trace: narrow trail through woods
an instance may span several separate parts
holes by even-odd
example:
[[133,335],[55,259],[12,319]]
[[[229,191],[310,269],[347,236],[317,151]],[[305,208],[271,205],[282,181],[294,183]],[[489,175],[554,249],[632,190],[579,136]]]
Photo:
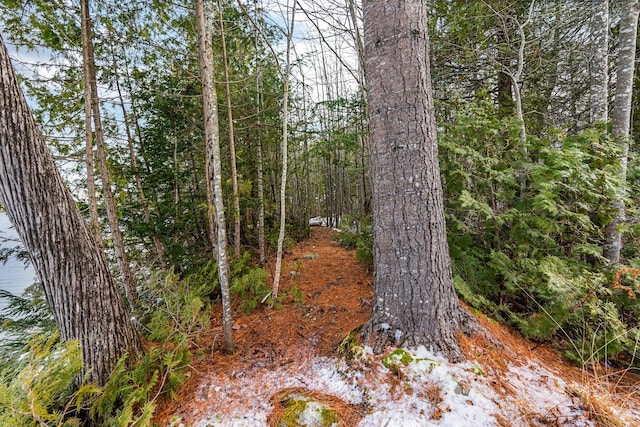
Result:
[[[452,365],[442,358],[425,372],[414,371],[419,364],[408,366],[405,374],[392,372],[383,365],[381,356],[370,355],[354,365],[337,359],[336,349],[346,336],[370,317],[373,292],[371,269],[357,262],[355,252],[344,249],[336,240],[338,233],[328,228],[314,227],[310,237],[286,252],[280,289],[285,298],[277,309],[261,304],[250,314],[244,314],[239,300],[234,305],[236,354],[229,355],[222,353],[221,307],[215,304],[212,311],[212,328],[199,333],[191,347],[193,359],[188,381],[175,400],[161,399],[154,421],[161,426],[267,426],[278,409],[279,397],[289,390],[303,390],[328,403],[343,416],[343,425],[369,427],[385,425],[410,426],[567,426],[640,425],[640,378],[624,370],[614,371],[599,365],[581,369],[546,344],[534,343],[483,315],[474,313],[499,346],[482,336],[459,337],[467,362]],[[467,394],[458,394],[462,383],[467,387]],[[610,418],[622,420],[619,424],[602,421]]]
[[[266,305],[260,305],[251,314],[245,315],[240,306],[240,301],[236,301],[234,312],[234,335],[237,351],[232,355],[221,354],[223,332],[221,322],[220,305],[215,306],[212,314],[213,324],[211,329],[202,333],[200,347],[191,349],[204,355],[204,360],[194,357],[192,374],[188,383],[180,392],[180,402],[163,402],[157,418],[160,425],[164,425],[169,415],[180,411],[181,406],[190,406],[197,400],[198,386],[209,377],[222,375],[232,378],[240,372],[256,369],[273,369],[287,365],[298,366],[304,370],[304,362],[308,357],[330,355],[351,331],[364,323],[370,316],[373,291],[372,269],[357,262],[354,251],[347,251],[336,239],[339,233],[327,227],[313,227],[311,236],[285,253],[281,283],[281,294],[287,296],[279,308],[273,309]],[[291,288],[301,291],[302,301],[296,302]],[[273,275],[273,265],[267,267]]]

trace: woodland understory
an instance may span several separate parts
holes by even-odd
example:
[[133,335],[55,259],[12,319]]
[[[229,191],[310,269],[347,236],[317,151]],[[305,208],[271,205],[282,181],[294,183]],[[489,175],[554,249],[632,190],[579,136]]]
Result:
[[[42,288],[36,283],[21,296],[0,292],[11,304],[0,316],[0,331],[11,335],[0,345],[0,425],[151,425],[168,421],[184,393],[192,393],[205,365],[279,359],[282,364],[294,357],[252,329],[280,310],[307,310],[305,320],[341,309],[338,304],[312,303],[322,290],[301,290],[296,278],[303,262],[315,260],[312,248],[291,259],[316,234],[330,231],[309,226],[313,222],[340,229],[336,238],[361,264],[346,271],[336,262],[319,279],[336,270],[352,284],[354,306],[336,314],[333,323],[301,325],[296,334],[317,337],[321,355],[343,356],[337,350],[366,323],[373,303],[374,227],[367,91],[361,5],[356,0],[215,2],[82,0],[78,2],[1,0],[0,33],[41,133],[107,263],[143,347],[138,355],[124,354],[102,384],[96,386],[82,366],[81,344],[58,329]],[[505,325],[533,345],[564,355],[566,363],[588,370],[637,371],[640,318],[640,168],[636,141],[640,138],[639,71],[634,68],[639,2],[529,1],[488,0],[463,2],[427,1],[429,57],[447,240],[454,287],[467,310],[482,319],[484,327],[506,339],[492,321]],[[30,262],[24,247],[0,246],[0,260],[16,256]],[[467,356],[472,353],[468,338],[460,338]],[[273,325],[284,334],[290,324]],[[317,286],[341,286],[339,280]]]

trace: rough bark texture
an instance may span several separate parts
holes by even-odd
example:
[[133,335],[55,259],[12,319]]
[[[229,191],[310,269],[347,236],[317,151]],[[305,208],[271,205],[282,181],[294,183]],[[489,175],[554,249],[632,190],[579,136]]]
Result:
[[591,123],[599,123],[608,121],[608,43],[609,23],[608,0],[592,0],[593,13],[591,29],[592,51],[591,69],[590,76],[591,80],[590,89],[590,119]]
[[227,242],[222,187],[218,116],[216,90],[214,81],[213,64],[213,56],[211,43],[212,25],[212,8],[209,0],[196,0],[196,20],[198,36],[198,58],[202,87],[205,134],[205,150],[208,167],[207,185],[211,189],[207,192],[214,195],[216,224],[217,228],[217,249],[218,271],[223,311],[224,347],[225,351],[231,353],[235,351],[232,328],[233,324],[229,291],[229,268],[227,252]]
[[100,385],[104,384],[119,358],[127,352],[135,355],[142,351],[141,341],[130,320],[124,304],[109,270],[105,257],[96,242],[57,170],[52,157],[26,103],[12,67],[4,43],[0,40],[0,82],[2,86],[0,93],[0,199],[9,217],[30,255],[63,340],[75,339],[80,340],[85,368],[91,370],[91,380]]
[[615,141],[620,145],[621,149],[619,168],[621,183],[612,205],[616,213],[612,223],[607,227],[603,254],[610,262],[615,263],[619,262],[622,248],[622,232],[620,228],[626,221],[624,199],[625,195],[631,114],[637,30],[638,20],[640,9],[640,2],[636,0],[626,2],[623,7],[620,25],[620,35],[615,97],[614,101],[612,123],[612,135]]
[[363,337],[378,353],[387,345],[424,345],[444,352],[452,361],[463,359],[455,335],[476,328],[471,316],[460,307],[454,290],[446,235],[442,191],[439,171],[435,119],[430,75],[425,4],[420,0],[404,1],[364,1],[364,29],[373,190],[375,293],[372,317],[363,329]]
[[[122,277],[124,288],[130,308],[135,311],[138,301],[138,297],[133,276],[126,253],[123,237],[120,229],[118,216],[111,186],[110,175],[106,155],[106,146],[101,118],[97,86],[96,69],[93,52],[92,31],[88,0],[81,0],[82,25],[83,45],[87,48],[82,50],[88,55],[84,59],[87,63],[85,69],[89,74],[83,79],[90,84],[91,104],[91,111],[93,120],[102,186],[104,201],[113,242],[114,252]],[[92,123],[88,122],[85,126],[90,127]]]

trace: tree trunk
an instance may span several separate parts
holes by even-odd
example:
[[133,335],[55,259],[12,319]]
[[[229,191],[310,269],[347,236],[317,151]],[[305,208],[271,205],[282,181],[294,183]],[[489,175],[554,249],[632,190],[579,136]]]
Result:
[[123,116],[124,125],[127,138],[127,144],[137,190],[144,217],[151,230],[151,238],[155,248],[158,262],[161,268],[166,270],[167,266],[164,255],[165,250],[164,245],[158,235],[155,224],[152,220],[151,213],[143,187],[139,170],[137,157],[135,152],[133,136],[129,119],[129,115],[126,108],[119,80],[120,78],[117,65],[115,58],[115,53],[112,49],[114,59],[113,64],[113,69],[114,77],[119,103]]
[[290,56],[294,26],[297,1],[294,1],[290,24],[290,28],[287,35],[287,40],[286,63],[283,78],[283,96],[282,119],[283,123],[282,130],[282,170],[280,192],[280,226],[277,247],[276,263],[272,287],[272,305],[275,305],[278,294],[281,271],[286,221],[286,192],[288,153],[288,104],[290,72]]
[[461,332],[468,332],[476,327],[470,315],[459,306],[453,283],[445,227],[443,200],[438,161],[436,127],[430,75],[427,18],[424,2],[419,0],[385,2],[364,0],[364,29],[372,178],[373,185],[374,255],[374,303],[372,316],[363,329],[363,339],[379,353],[388,345],[425,345],[435,350],[442,350],[451,360],[458,361],[464,359],[455,336]]
[[606,228],[604,255],[611,263],[619,263],[622,246],[622,232],[620,228],[625,222],[625,204],[624,200],[625,194],[629,140],[634,70],[638,19],[640,11],[640,2],[636,0],[626,2],[623,7],[621,22],[616,84],[616,91],[613,108],[612,129],[612,136],[620,148],[620,160],[619,164],[620,184],[616,192],[612,206],[616,212],[611,224]]
[[590,91],[590,120],[591,124],[608,122],[608,43],[609,23],[608,0],[592,0],[593,9],[592,26],[591,30],[592,50],[591,71],[590,76],[591,80]]
[[[110,174],[107,163],[105,142],[101,119],[97,87],[96,70],[93,52],[91,21],[88,8],[88,0],[81,0],[81,7],[83,34],[86,38],[83,42],[86,46],[87,57],[83,59],[88,62],[88,67],[84,68],[90,73],[85,78],[85,82],[89,82],[91,97],[91,106],[100,170],[105,205],[111,230],[115,255],[123,278],[123,285],[129,305],[132,311],[137,307],[138,296],[126,253],[122,234],[119,226],[119,222],[114,199],[111,187]],[[88,128],[92,123],[87,123]]]
[[218,272],[223,310],[224,348],[225,352],[232,354],[235,350],[232,327],[233,323],[229,291],[229,267],[227,253],[227,241],[222,188],[219,131],[216,90],[214,81],[213,62],[213,56],[211,42],[212,26],[212,6],[210,0],[196,0],[196,20],[198,37],[198,59],[202,89],[205,136],[205,155],[208,166],[207,186],[213,189],[207,192],[213,193],[215,205],[215,215],[217,230],[217,246]]
[[232,109],[230,81],[225,35],[223,15],[223,9],[220,0],[218,0],[220,29],[221,33],[221,39],[223,54],[223,61],[227,107],[229,141],[230,157],[232,180],[233,202],[234,236],[234,254],[236,257],[240,255],[241,242],[240,203],[238,183],[238,174],[237,169],[233,118]]
[[94,60],[90,57],[93,53],[92,44],[90,47],[90,36],[88,33],[88,26],[83,24],[82,27],[83,80],[84,90],[85,131],[86,149],[85,162],[87,174],[87,185],[88,201],[90,216],[90,228],[98,244],[102,247],[102,239],[99,221],[95,183],[94,151],[93,144],[92,115],[92,100],[91,87],[88,76],[90,75],[89,63]]
[[126,308],[108,268],[107,262],[69,192],[65,186],[27,105],[10,62],[4,42],[0,39],[0,79],[3,89],[0,93],[0,200],[23,243],[29,252],[35,269],[44,289],[45,296],[63,340],[76,339],[80,341],[85,369],[90,373],[91,380],[100,386],[105,383],[120,357],[127,353],[134,356],[142,351],[141,340],[129,319]]

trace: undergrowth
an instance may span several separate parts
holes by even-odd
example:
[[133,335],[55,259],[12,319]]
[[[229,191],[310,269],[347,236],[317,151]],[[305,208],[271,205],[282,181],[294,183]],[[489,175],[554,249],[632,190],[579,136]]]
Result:
[[[153,274],[146,283],[140,299],[141,306],[137,321],[145,338],[149,341],[146,352],[136,360],[126,355],[120,359],[105,387],[99,388],[82,380],[83,370],[79,344],[75,341],[61,342],[54,326],[39,288],[32,289],[22,297],[10,296],[10,304],[3,319],[2,331],[22,331],[17,335],[13,335],[11,347],[2,346],[4,356],[9,356],[0,367],[0,425],[20,427],[34,425],[69,426],[90,425],[113,426],[149,426],[160,396],[175,397],[180,387],[188,378],[192,354],[190,348],[193,343],[196,348],[203,332],[209,329],[212,302],[217,296],[217,262],[211,260],[183,277],[171,270]],[[245,255],[231,264],[232,293],[247,311],[253,310],[269,289],[265,286],[266,270],[251,265],[249,256]]]

